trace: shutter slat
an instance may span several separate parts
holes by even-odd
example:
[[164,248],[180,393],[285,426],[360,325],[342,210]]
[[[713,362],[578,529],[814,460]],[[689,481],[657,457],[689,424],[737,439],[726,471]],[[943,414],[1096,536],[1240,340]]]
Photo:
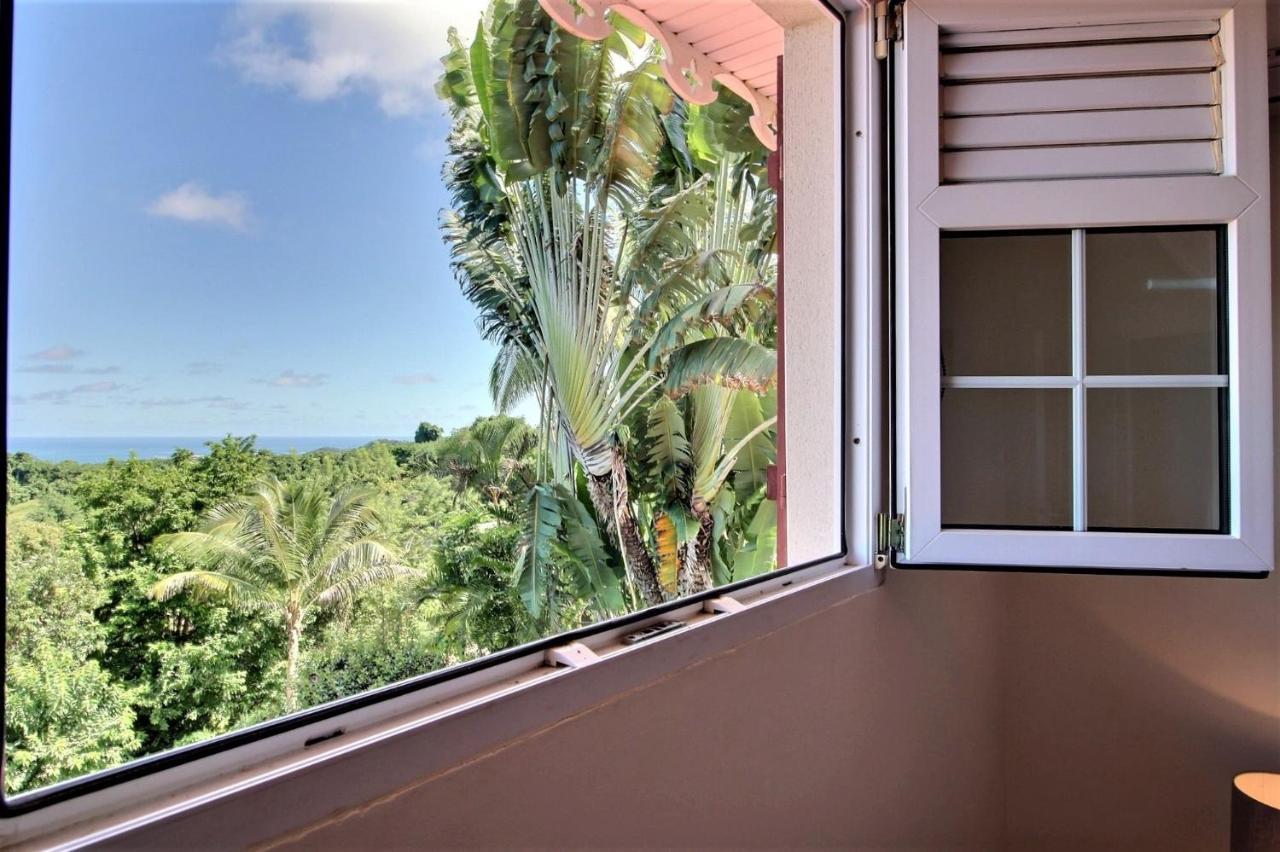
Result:
[[1215,141],[1145,144],[998,149],[949,152],[942,154],[942,170],[948,182],[1060,179],[1064,178],[1149,176],[1218,173],[1221,169],[1221,146]]
[[1094,43],[1112,41],[1136,41],[1154,39],[1209,37],[1219,33],[1220,25],[1216,20],[1191,20],[1125,24],[1116,24],[976,32],[948,32],[939,34],[939,47],[944,50],[1037,45]]
[[1087,78],[991,83],[980,83],[942,87],[942,113],[947,116],[1004,114],[1208,105],[1220,103],[1220,89],[1216,72],[1204,73],[1101,78]]
[[1182,41],[1162,41],[1128,44],[1095,44],[1076,46],[981,51],[943,54],[940,58],[940,73],[944,82],[1129,74],[1169,71],[1211,70],[1222,64],[1221,52],[1214,38]]
[[942,183],[1214,174],[1222,171],[1221,52],[1216,21],[1192,20],[940,34],[938,61],[940,113],[940,176]]
[[942,145],[947,149],[1069,145],[1216,139],[1221,135],[1216,111],[1212,106],[1183,108],[1062,113],[1043,115],[1013,115],[948,118],[942,122]]

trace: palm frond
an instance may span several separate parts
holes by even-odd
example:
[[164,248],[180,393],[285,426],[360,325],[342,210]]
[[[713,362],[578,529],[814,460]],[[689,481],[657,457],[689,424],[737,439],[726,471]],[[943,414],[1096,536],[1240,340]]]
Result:
[[528,612],[536,619],[541,615],[545,606],[552,544],[560,529],[562,520],[558,501],[550,485],[537,485],[530,491],[529,508],[529,527],[517,560],[518,571],[516,581],[517,588]]
[[777,370],[776,353],[748,339],[716,337],[693,342],[674,351],[669,358],[665,385],[667,393],[674,398],[678,398],[697,388],[712,385],[735,389],[747,389],[757,393],[765,393],[776,380]]
[[690,302],[678,311],[655,332],[648,356],[652,366],[663,356],[682,342],[686,333],[695,326],[715,322],[722,323],[730,318],[752,299],[761,298],[772,298],[773,292],[770,287],[757,285],[734,285],[717,289]]
[[319,591],[314,597],[312,602],[324,607],[331,607],[352,600],[369,587],[397,578],[410,576],[415,573],[411,568],[388,561],[379,561],[353,573],[347,573],[342,579]]
[[254,606],[262,603],[263,598],[268,596],[263,588],[241,577],[213,571],[198,570],[181,572],[165,577],[153,585],[147,594],[155,600],[167,601],[187,591],[197,600],[222,602],[234,606]]

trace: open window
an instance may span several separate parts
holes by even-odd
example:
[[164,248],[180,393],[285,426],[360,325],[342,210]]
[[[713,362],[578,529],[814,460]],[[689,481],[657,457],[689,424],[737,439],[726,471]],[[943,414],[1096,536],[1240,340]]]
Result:
[[[871,65],[866,12],[849,18],[827,0],[499,0],[300,3],[17,2],[0,11],[13,14],[7,391],[6,740],[0,845],[272,761],[308,758],[447,700],[504,695],[612,656],[644,650],[870,559],[870,335],[850,373],[843,362],[846,307],[871,328],[868,229],[848,246],[846,52]],[[845,415],[858,422],[851,453]]]
[[927,0],[899,7],[900,38],[893,52],[894,128],[894,511],[882,525],[899,564],[1261,573],[1272,566],[1271,355],[1265,55],[1261,4],[1197,8],[1192,4],[1125,3],[1052,14],[1036,3],[1018,6]]

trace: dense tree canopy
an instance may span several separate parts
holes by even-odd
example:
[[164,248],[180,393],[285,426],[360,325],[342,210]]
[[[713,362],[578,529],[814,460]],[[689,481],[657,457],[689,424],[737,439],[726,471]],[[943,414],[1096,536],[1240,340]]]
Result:
[[415,443],[429,443],[438,440],[443,434],[442,428],[427,421],[422,421],[418,426],[416,430],[414,439]]

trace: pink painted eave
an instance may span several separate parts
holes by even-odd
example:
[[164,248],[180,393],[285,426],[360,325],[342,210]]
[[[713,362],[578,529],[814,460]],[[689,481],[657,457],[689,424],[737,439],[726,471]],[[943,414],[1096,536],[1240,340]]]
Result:
[[783,29],[750,0],[626,0],[630,5],[640,10],[698,52],[718,63],[727,71],[770,98],[776,96],[776,57],[782,54],[784,41]]

